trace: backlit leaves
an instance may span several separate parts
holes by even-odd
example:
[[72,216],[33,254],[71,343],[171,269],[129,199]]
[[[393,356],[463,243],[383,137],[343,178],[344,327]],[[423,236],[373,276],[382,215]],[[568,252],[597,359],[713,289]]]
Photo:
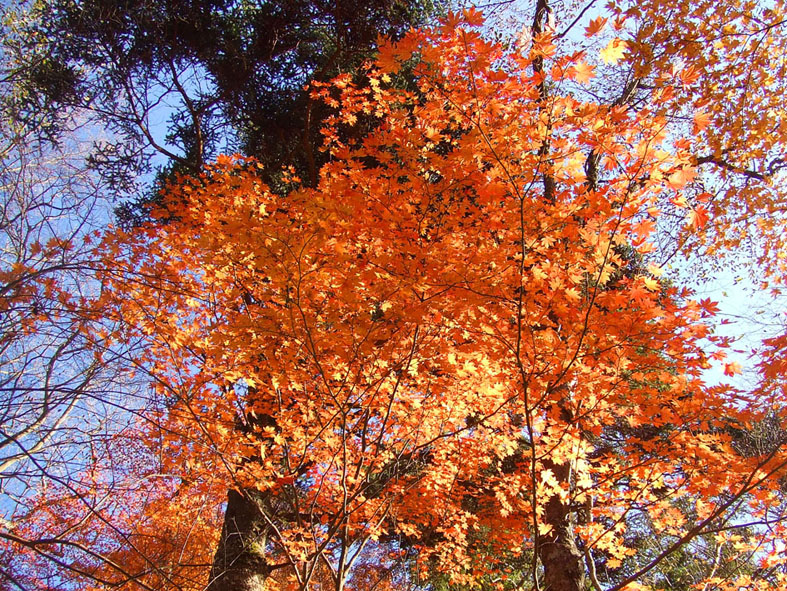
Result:
[[[614,38],[603,48],[561,55],[561,40],[550,26],[513,52],[480,36],[478,14],[451,15],[440,29],[410,32],[400,43],[386,42],[361,81],[345,76],[313,87],[311,97],[333,111],[322,133],[330,159],[316,187],[276,192],[264,185],[257,162],[224,156],[197,177],[179,179],[167,188],[158,222],[129,233],[108,232],[101,246],[104,307],[123,328],[114,338],[143,340],[146,348],[134,362],[150,376],[162,403],[133,426],[147,454],[165,450],[156,468],[168,484],[128,490],[151,498],[123,521],[129,538],[150,538],[152,531],[165,532],[168,581],[139,562],[140,552],[126,548],[115,557],[152,588],[190,588],[196,563],[209,564],[213,549],[207,525],[188,539],[177,514],[199,523],[197,501],[213,516],[224,499],[216,490],[233,489],[254,500],[267,520],[260,555],[281,568],[269,582],[284,589],[368,579],[382,551],[418,556],[417,569],[437,568],[454,584],[475,585],[493,568],[478,560],[487,544],[493,556],[532,556],[546,564],[544,548],[557,543],[561,518],[575,524],[576,541],[606,572],[605,585],[616,591],[646,582],[652,553],[636,541],[643,531],[657,531],[678,548],[733,523],[735,510],[765,522],[778,503],[786,460],[781,443],[746,454],[734,436],[781,409],[782,395],[746,407],[731,388],[705,386],[702,372],[724,356],[708,348],[716,305],[670,282],[652,255],[664,240],[665,219],[677,218],[676,236],[725,234],[720,208],[704,185],[703,167],[717,159],[729,175],[772,156],[777,148],[742,153],[743,130],[723,128],[714,77],[723,64],[706,55],[694,61],[685,29],[675,48],[651,26],[665,19],[648,3],[616,13]],[[604,101],[597,71],[632,69],[621,95]],[[734,554],[741,557],[784,533],[779,528],[750,534]],[[784,338],[771,341],[773,378],[783,366]],[[599,35],[607,20],[598,16],[586,29],[589,38]],[[730,361],[722,367],[729,378],[744,369]],[[751,137],[764,132],[755,118]]]

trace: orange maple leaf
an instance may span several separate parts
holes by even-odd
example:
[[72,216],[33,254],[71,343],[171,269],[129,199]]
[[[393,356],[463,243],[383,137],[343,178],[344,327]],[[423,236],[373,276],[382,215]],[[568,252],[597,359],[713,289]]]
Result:
[[706,225],[709,220],[709,213],[705,207],[699,205],[690,210],[688,217],[690,226],[696,229],[702,229]]
[[574,79],[583,84],[589,82],[595,75],[594,71],[595,67],[583,61],[578,63],[573,67],[571,71]]
[[667,184],[669,188],[677,190],[682,188],[696,178],[696,170],[690,166],[685,166],[672,173],[667,179]]
[[693,133],[695,134],[699,133],[703,130],[708,126],[712,119],[711,115],[707,111],[699,110],[694,113],[693,120]]
[[585,29],[585,36],[590,37],[598,33],[603,30],[608,20],[607,18],[602,17],[598,17],[590,21],[589,25]]

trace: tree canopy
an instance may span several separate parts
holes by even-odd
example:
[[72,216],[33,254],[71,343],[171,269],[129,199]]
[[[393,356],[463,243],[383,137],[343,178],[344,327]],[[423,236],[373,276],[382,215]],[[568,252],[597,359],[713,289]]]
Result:
[[[45,127],[56,139],[64,110],[78,108],[102,123],[114,135],[97,144],[92,162],[119,191],[130,191],[141,174],[156,166],[164,178],[175,170],[194,174],[217,153],[235,150],[258,158],[276,172],[283,164],[296,166],[305,182],[314,181],[322,161],[318,149],[323,111],[304,90],[311,80],[328,80],[341,72],[351,72],[370,56],[378,37],[397,37],[441,11],[439,2],[289,0],[285,2],[239,2],[227,0],[171,1],[50,0],[33,3],[30,13],[16,20],[15,38],[8,48],[19,57],[19,67],[14,73],[21,91],[16,101],[17,117],[31,125]],[[143,212],[131,208],[125,214],[133,216]],[[152,198],[145,190],[144,201]]]
[[150,380],[149,401],[88,465],[80,487],[53,484],[1,538],[17,552],[9,582],[19,588],[239,590],[332,588],[336,591],[410,588],[581,591],[785,589],[787,445],[783,372],[787,330],[768,339],[754,361],[761,378],[748,389],[705,382],[705,370],[715,365],[731,378],[742,368],[724,355],[730,342],[713,334],[718,305],[670,277],[669,265],[691,253],[733,261],[746,256],[768,289],[784,285],[784,162],[785,7],[781,4],[648,2],[552,6],[537,0],[516,44],[491,42],[478,10],[450,13],[440,25],[385,42],[360,71],[310,83],[308,100],[324,112],[319,176],[300,180],[298,170],[246,155],[222,156],[196,174],[175,174],[144,224],[104,232],[94,253],[101,294],[83,304],[96,350],[113,350],[110,343],[140,343],[128,360]]

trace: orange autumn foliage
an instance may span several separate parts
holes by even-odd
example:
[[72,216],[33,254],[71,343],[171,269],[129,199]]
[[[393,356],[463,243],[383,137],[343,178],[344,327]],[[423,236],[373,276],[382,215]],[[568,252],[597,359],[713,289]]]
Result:
[[[595,80],[587,52],[557,54],[554,30],[534,35],[532,51],[506,51],[480,36],[472,13],[433,31],[413,32],[397,44],[386,44],[361,81],[345,76],[314,89],[314,97],[336,109],[323,132],[332,161],[323,168],[317,188],[276,191],[262,184],[255,160],[224,156],[197,178],[183,178],[167,188],[159,222],[131,232],[114,231],[103,241],[103,314],[125,327],[116,337],[146,344],[135,363],[150,374],[159,405],[136,424],[140,457],[157,457],[148,467],[128,467],[127,510],[112,523],[124,535],[97,527],[120,548],[104,554],[113,564],[81,567],[100,580],[153,589],[204,589],[209,583],[225,489],[237,491],[256,501],[268,528],[255,551],[268,568],[266,588],[383,588],[434,569],[447,573],[451,583],[472,586],[495,570],[504,556],[525,557],[534,579],[550,569],[550,546],[566,545],[595,582],[597,563],[612,572],[639,552],[632,536],[642,519],[665,537],[664,554],[726,525],[735,513],[759,520],[780,503],[787,462],[783,441],[758,453],[744,453],[734,438],[783,404],[782,390],[772,387],[768,399],[745,403],[734,389],[704,385],[701,374],[714,359],[707,347],[715,305],[659,278],[660,271],[640,261],[657,248],[658,210],[685,211],[684,237],[705,227],[729,245],[732,228],[716,225],[696,191],[697,141],[716,149],[722,111],[710,104],[682,139],[674,135],[670,110],[691,104],[681,89],[708,83],[696,65],[667,76],[624,29],[600,47],[598,69],[631,62],[643,78],[654,76],[652,109],[603,104],[576,90]],[[763,563],[778,559],[785,533],[780,520],[734,550],[742,555],[757,547]],[[638,589],[663,556],[648,556],[604,582],[605,589]],[[715,579],[715,569],[707,578],[720,590],[738,583]],[[412,85],[399,78],[403,66],[415,72]],[[407,552],[417,553],[417,566],[402,566]],[[592,21],[586,33],[600,34],[605,22]],[[349,132],[360,125],[374,129],[366,135]],[[560,529],[570,521],[571,539]]]

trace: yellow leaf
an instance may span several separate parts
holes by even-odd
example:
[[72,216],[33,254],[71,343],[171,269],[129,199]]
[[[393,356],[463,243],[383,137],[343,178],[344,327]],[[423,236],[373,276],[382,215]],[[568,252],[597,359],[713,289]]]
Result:
[[611,65],[617,64],[623,56],[627,47],[627,43],[619,38],[614,38],[600,53],[600,57],[606,64]]

